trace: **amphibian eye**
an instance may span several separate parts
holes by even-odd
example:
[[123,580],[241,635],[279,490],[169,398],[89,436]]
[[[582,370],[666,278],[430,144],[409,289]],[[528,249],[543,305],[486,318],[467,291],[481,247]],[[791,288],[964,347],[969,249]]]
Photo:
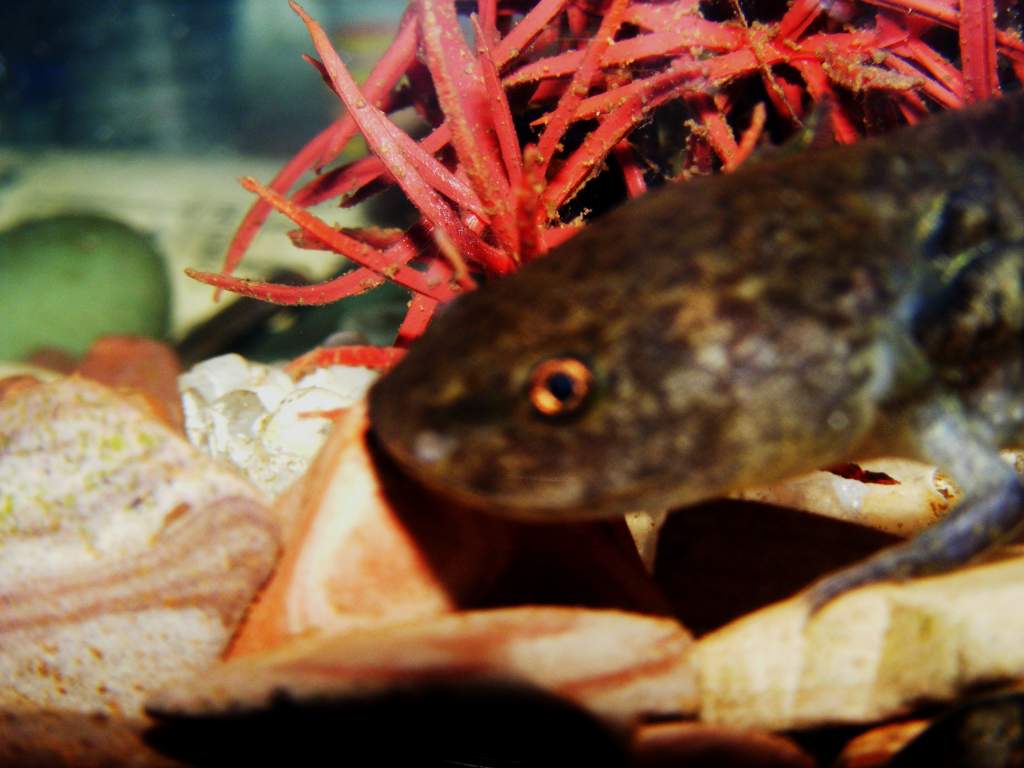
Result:
[[592,374],[585,364],[577,359],[569,357],[547,359],[536,366],[531,375],[528,393],[529,400],[537,412],[545,416],[558,416],[573,412],[582,404],[591,388]]

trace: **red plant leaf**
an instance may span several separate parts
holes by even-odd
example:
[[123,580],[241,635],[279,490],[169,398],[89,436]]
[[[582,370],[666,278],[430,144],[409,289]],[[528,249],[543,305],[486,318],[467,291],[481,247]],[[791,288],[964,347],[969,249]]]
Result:
[[[383,249],[395,245],[405,236],[401,230],[371,226],[362,228],[353,228],[343,227],[338,230],[345,235],[368,245],[376,249]],[[335,251],[330,246],[305,229],[300,228],[288,232],[289,238],[296,247],[306,249]]]
[[519,57],[522,53],[541,32],[551,29],[552,20],[567,6],[567,0],[540,0],[498,44],[495,50],[497,63],[500,71],[510,61]]
[[321,27],[309,17],[297,2],[290,0],[289,5],[303,20],[336,92],[348,108],[371,148],[385,164],[410,199],[436,227],[444,231],[451,241],[468,257],[495,271],[510,269],[504,260],[495,261],[494,249],[487,249],[479,238],[466,227],[455,213],[425,182],[393,136],[387,117],[365,99]]
[[285,367],[285,371],[294,379],[298,380],[308,373],[320,367],[339,365],[380,369],[390,368],[404,356],[406,350],[393,347],[385,347],[358,345],[334,347],[319,347],[293,360]]
[[[574,116],[575,120],[599,118],[621,108],[634,98],[647,99],[654,98],[656,94],[667,95],[682,95],[684,88],[690,93],[703,93],[709,91],[709,84],[706,79],[708,68],[707,63],[695,61],[688,57],[679,57],[663,72],[648,78],[634,80],[626,85],[616,87],[583,100],[580,104]],[[547,115],[534,120],[534,125],[547,124]]]
[[491,118],[489,100],[477,59],[470,51],[459,26],[453,0],[415,0],[419,16],[421,36],[438,101],[446,116],[454,148],[460,164],[493,220],[492,225],[495,236],[506,252],[514,258],[516,240],[509,202],[510,187],[503,168]]
[[[293,194],[292,199],[296,204],[307,206],[314,205],[337,196],[354,195],[364,187],[384,177],[394,180],[381,159],[370,155],[319,176]],[[446,125],[442,125],[419,141],[422,151],[431,154],[438,152],[448,144],[450,136]]]
[[[475,17],[473,21],[477,39],[479,61],[489,99],[492,123],[497,136],[505,169],[511,188],[518,186],[522,172],[522,158],[510,106],[500,78],[492,49],[488,41],[489,35]],[[517,242],[512,252],[519,251]]]
[[[383,101],[396,86],[404,74],[416,60],[416,20],[411,10],[407,10],[403,15],[395,38],[374,67],[361,89],[365,97],[375,106],[383,107]],[[357,129],[357,124],[351,115],[345,115],[339,130],[328,143],[317,162],[317,170],[321,169],[336,158],[355,134]]]
[[348,236],[274,191],[262,186],[253,178],[242,178],[242,185],[248,190],[257,194],[277,210],[300,226],[308,233],[332,250],[388,279],[417,293],[434,296],[437,289],[427,284],[424,274],[403,265],[408,258],[397,262],[389,251],[380,251],[365,243]]
[[572,120],[578,106],[589,90],[593,77],[602,57],[621,25],[625,10],[631,0],[612,0],[595,35],[589,40],[582,59],[568,86],[564,91],[537,144],[541,167],[540,176],[544,176],[558,145]]
[[[321,166],[340,152],[355,133],[356,125],[350,115],[345,115],[316,136],[285,165],[271,181],[270,188],[283,194],[307,171],[315,165]],[[403,19],[395,39],[372,70],[366,85],[367,98],[375,101],[384,99],[400,78],[402,73],[415,58],[415,25],[408,13]],[[225,274],[231,274],[240,262],[256,233],[265,221],[271,209],[264,201],[257,200],[245,215],[227,249],[221,271]]]
[[733,158],[725,164],[724,170],[728,172],[734,170],[752,154],[762,134],[766,120],[767,112],[763,102],[759,102],[754,108],[748,128],[744,131]]
[[806,82],[809,92],[817,103],[828,101],[829,117],[833,134],[837,142],[844,144],[852,143],[859,139],[860,135],[851,118],[845,105],[835,98],[835,94],[820,62],[810,61],[795,62],[794,65]]
[[960,71],[939,53],[919,39],[911,38],[905,42],[891,47],[892,52],[909,59],[929,73],[944,87],[960,98],[964,98],[964,79]]
[[693,100],[702,126],[703,134],[712,148],[722,161],[724,167],[728,167],[733,160],[737,153],[738,149],[732,130],[723,114],[713,99],[707,96],[699,96]]
[[369,270],[361,268],[346,273],[330,281],[314,285],[294,286],[236,277],[219,273],[207,273],[186,267],[185,273],[193,279],[230,292],[275,304],[291,306],[320,305],[364,293],[383,284],[385,279]]
[[437,300],[418,295],[411,300],[405,317],[398,330],[394,347],[406,348],[423,333],[429,323],[438,304]]
[[559,43],[562,48],[566,49],[573,45],[573,42],[577,40],[586,39],[586,31],[588,24],[588,15],[581,6],[575,3],[571,3],[565,9],[568,28],[568,35],[562,37]]
[[[862,0],[867,4],[890,9],[907,14],[912,13],[951,28],[958,28],[960,24],[960,15],[957,3],[947,2],[943,0]],[[994,35],[997,46],[1004,49],[1003,53],[1016,61],[1024,61],[1024,41],[1019,34],[998,29]]]
[[388,120],[384,120],[382,124],[390,133],[392,138],[405,155],[415,166],[425,181],[436,190],[445,195],[462,207],[489,221],[488,212],[472,188],[459,177],[450,171],[407,134]]
[[939,81],[928,75],[922,70],[898,56],[894,55],[886,59],[886,65],[895,71],[918,78],[921,82],[920,89],[942,106],[951,109],[958,109],[963,106],[963,99]]
[[795,40],[800,37],[824,9],[820,0],[794,0],[780,21],[776,33],[776,40]]
[[993,0],[960,0],[960,49],[964,83],[964,96],[967,103],[977,102],[998,95],[999,91],[995,34],[995,9]]
[[676,1],[661,4],[647,3],[633,3],[627,12],[626,21],[646,30],[660,30],[677,28],[687,25],[695,19],[700,19],[700,0],[674,0]]
[[[342,120],[334,123],[311,139],[277,174],[270,183],[270,188],[282,193],[288,190],[313,164],[330,141],[332,136],[341,129]],[[256,234],[269,215],[272,208],[262,200],[257,199],[246,213],[239,225],[228,247],[221,269],[221,274],[230,275],[237,267]]]
[[[607,112],[596,129],[587,135],[579,148],[568,158],[548,185],[541,197],[544,212],[550,221],[556,218],[558,208],[577,192],[583,183],[600,168],[607,155],[615,145],[653,109],[679,93],[695,75],[692,62],[686,61],[679,67],[643,81],[643,87],[630,90],[614,109]],[[756,68],[757,63],[750,54],[748,64],[751,69]],[[697,71],[707,71],[708,63],[701,62]]]
[[[1016,77],[1024,81],[1024,45],[1017,30],[996,28],[993,0],[792,0],[779,19],[764,17],[765,6],[749,6],[759,17],[748,23],[738,0],[732,0],[732,19],[704,19],[699,0],[540,0],[532,4],[509,0],[412,0],[393,42],[361,91],[319,27],[296,5],[323,63],[314,62],[348,110],[346,115],[312,140],[275,178],[268,189],[249,183],[260,196],[242,222],[225,258],[224,275],[200,275],[208,283],[288,303],[320,302],[358,293],[391,278],[415,292],[395,343],[402,348],[420,335],[436,305],[473,284],[470,268],[500,275],[543,253],[582,228],[582,219],[569,226],[559,224],[560,209],[614,154],[629,196],[643,194],[645,168],[631,146],[630,131],[664,103],[679,98],[696,117],[683,137],[687,173],[706,173],[737,168],[760,142],[768,116],[799,124],[810,101],[828,103],[832,132],[841,143],[857,140],[864,130],[917,120],[930,109],[922,96],[949,108],[998,93],[997,56],[1006,56]],[[233,279],[229,275],[271,208],[280,209],[302,228],[290,234],[297,246],[346,254],[363,265],[322,285],[295,287]],[[304,208],[339,196],[348,205],[397,183],[423,216],[413,235],[335,229]],[[305,172],[335,157],[358,129],[376,155],[334,169],[283,197]],[[528,87],[512,101],[527,97],[541,136],[537,144],[521,150],[507,90]],[[418,143],[392,123],[388,114],[412,106],[434,131]],[[598,124],[568,156],[556,157],[569,125],[583,119]],[[924,37],[935,24],[957,29],[962,66],[954,66],[943,38]],[[458,16],[474,9],[475,48],[468,46]],[[756,104],[738,140],[738,113]],[[886,98],[849,98],[871,88]],[[623,39],[615,40],[621,23],[632,25]],[[798,80],[778,68],[782,63],[798,71]]]
[[637,161],[635,153],[627,140],[618,142],[613,150],[615,158],[622,170],[628,198],[636,198],[647,192],[647,185],[644,178],[643,169]]
[[550,250],[565,242],[584,228],[581,224],[570,224],[568,225],[552,227],[545,230],[543,234],[544,245],[546,249]]
[[536,145],[530,144],[524,149],[524,165],[519,184],[515,190],[516,198],[516,214],[519,242],[523,260],[528,261],[540,256],[547,251],[541,226],[540,192],[545,186],[541,174],[542,165]]
[[[379,124],[389,135],[390,140],[394,142],[407,159],[416,168],[424,182],[462,207],[488,219],[487,215],[473,190],[462,180],[451,172],[430,153],[424,151],[422,147],[407,134],[385,117]],[[304,54],[304,59],[318,70],[327,84],[332,87],[330,75],[322,63]],[[360,168],[364,175],[362,187],[376,178],[366,173],[366,168]],[[382,162],[380,168],[382,173],[386,169]]]
[[[646,34],[613,43],[609,45],[599,61],[602,67],[621,67],[638,61],[675,56],[682,52],[689,53],[696,45],[705,50],[724,51],[735,50],[744,44],[745,38],[741,30],[698,19],[687,20],[687,26],[676,30]],[[582,65],[585,51],[571,51],[562,54],[546,57],[522,66],[506,77],[504,83],[506,87],[514,87],[528,83],[569,76],[578,71]]]
[[478,44],[491,49],[500,37],[497,28],[498,0],[478,0],[478,6],[477,16],[474,20],[474,25],[478,27],[481,35],[481,39]]

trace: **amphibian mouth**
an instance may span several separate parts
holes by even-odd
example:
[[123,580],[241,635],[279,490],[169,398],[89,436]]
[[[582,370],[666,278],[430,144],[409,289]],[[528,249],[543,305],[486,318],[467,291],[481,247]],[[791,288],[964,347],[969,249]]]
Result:
[[953,515],[909,541],[820,582],[809,593],[816,606],[857,585],[949,569],[1015,534],[1024,519],[1024,487],[996,449],[1024,437],[1024,95],[1015,95],[854,145],[765,160],[733,174],[670,185],[621,206],[542,259],[455,302],[370,394],[371,419],[380,442],[412,475],[464,501],[507,516],[559,520],[615,515],[636,509],[674,508],[847,460],[878,455],[905,455],[938,465],[958,481],[965,495]]

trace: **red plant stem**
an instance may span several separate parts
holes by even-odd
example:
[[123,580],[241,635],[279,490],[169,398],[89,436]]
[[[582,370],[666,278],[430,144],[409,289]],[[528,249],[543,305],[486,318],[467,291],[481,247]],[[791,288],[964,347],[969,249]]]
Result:
[[837,99],[820,62],[814,61],[804,61],[793,64],[807,83],[808,91],[817,103],[828,102],[829,117],[833,134],[837,142],[844,144],[853,143],[859,139],[860,135],[846,110],[845,106]]
[[823,10],[820,0],[795,0],[789,8],[779,23],[776,33],[776,40],[795,40],[800,37]]
[[406,348],[423,333],[429,323],[438,304],[436,300],[416,294],[410,302],[406,315],[398,330],[394,346],[398,348]]
[[724,170],[728,172],[734,170],[752,154],[762,134],[766,120],[767,112],[763,102],[759,102],[752,112],[750,125],[743,133],[733,158],[725,164]]
[[578,191],[584,181],[595,171],[611,149],[652,109],[671,97],[674,91],[667,89],[662,95],[649,88],[631,92],[617,109],[607,114],[597,128],[587,135],[580,147],[567,159],[541,195],[542,209],[549,221],[557,217],[557,210],[570,196]]
[[632,147],[626,139],[617,143],[613,151],[616,159],[622,171],[628,197],[635,198],[644,194],[647,190],[647,185],[643,174],[643,170],[638,163]]
[[[487,39],[488,35],[475,17],[473,22],[477,37],[479,61],[485,84],[485,89],[490,96],[489,101],[492,122],[498,139],[502,157],[511,189],[515,189],[520,182],[522,171],[522,157],[511,111],[505,90],[502,85],[491,47]],[[514,250],[518,253],[518,241]]]
[[[295,192],[291,198],[295,203],[308,207],[338,196],[353,194],[383,176],[390,176],[388,169],[380,158],[370,155],[351,163],[323,174]],[[422,151],[431,154],[436,153],[448,144],[451,135],[444,124],[419,141]]]
[[[867,4],[890,9],[906,14],[913,13],[921,17],[934,21],[951,28],[958,28],[960,21],[960,14],[955,4],[944,2],[940,0],[862,0]],[[995,41],[998,46],[1004,49],[1003,53],[1016,61],[1024,60],[1024,40],[1018,35],[998,29],[995,34]]]
[[694,99],[694,105],[697,111],[706,138],[711,147],[727,167],[737,153],[737,146],[731,129],[722,113],[709,96],[699,96]]
[[892,52],[906,57],[917,63],[932,75],[941,84],[961,99],[964,95],[964,79],[960,71],[956,68],[940,54],[918,38],[910,38],[905,43],[892,47]]
[[498,0],[478,0],[477,6],[478,10],[478,19],[474,19],[474,24],[478,26],[482,32],[482,44],[489,49],[494,45],[499,38],[499,33],[497,29],[497,8]]
[[999,91],[995,35],[995,10],[993,0],[960,0],[960,49],[964,83],[964,95],[966,103],[972,103],[998,95]]
[[257,194],[277,210],[289,218],[332,250],[359,264],[416,292],[431,295],[435,292],[427,283],[422,273],[397,263],[389,255],[388,251],[382,252],[339,231],[298,205],[260,184],[252,178],[242,178],[242,184],[247,190]]
[[404,356],[406,350],[393,347],[384,347],[354,345],[337,347],[319,347],[293,360],[285,366],[285,371],[295,380],[300,379],[308,373],[320,367],[339,365],[380,369],[390,368]]
[[[708,71],[707,62],[696,62],[687,57],[679,57],[665,71],[644,79],[635,80],[627,85],[610,89],[600,94],[584,99],[580,104],[574,116],[574,120],[599,118],[622,108],[634,98],[648,99],[659,93],[664,94],[681,95],[688,84],[690,93],[703,93],[709,90],[709,85],[705,77]],[[548,121],[546,116],[536,119],[533,124],[544,124]]]
[[512,29],[498,44],[495,50],[496,60],[499,70],[503,68],[505,64],[519,56],[535,37],[549,27],[553,18],[564,9],[568,0],[540,0]]
[[964,105],[961,97],[933,78],[928,76],[920,70],[899,57],[894,55],[888,58],[886,62],[888,67],[898,72],[916,77],[921,80],[921,90],[940,104],[949,109],[959,109]]
[[[687,26],[677,30],[651,33],[611,43],[600,59],[601,67],[617,67],[648,59],[674,56],[681,52],[689,53],[694,46],[711,51],[729,51],[738,49],[746,43],[743,31],[698,19],[687,21]],[[582,64],[585,51],[578,50],[540,59],[523,66],[504,78],[505,87],[513,87],[521,84],[568,76],[578,71]]]
[[[516,252],[515,231],[509,204],[510,188],[503,169],[484,82],[476,57],[470,52],[459,26],[453,0],[415,0],[420,22],[421,38],[438,101],[447,119],[455,152],[472,185],[492,218],[492,230],[507,256]],[[449,234],[453,242],[461,249],[462,244]]]
[[443,231],[462,253],[494,271],[511,269],[510,259],[497,257],[494,250],[485,248],[481,240],[464,226],[459,218],[422,178],[392,136],[386,116],[366,101],[321,27],[309,17],[297,2],[290,0],[289,5],[305,23],[336,93],[345,104],[372,149],[385,163],[400,186],[434,226]]
[[[270,188],[284,194],[308,170],[315,164],[321,166],[340,152],[355,133],[356,125],[350,115],[345,115],[316,136],[287,163],[270,182]],[[415,25],[408,13],[400,25],[396,38],[371,72],[366,85],[366,96],[375,102],[385,98],[414,59],[416,50]],[[271,208],[262,201],[257,199],[243,218],[227,250],[221,270],[225,274],[231,274],[240,262],[258,230],[266,220]]]
[[591,82],[605,52],[611,43],[621,24],[624,13],[631,0],[612,0],[595,35],[589,41],[581,63],[561,97],[538,142],[538,152],[541,164],[540,176],[544,176],[558,145],[572,120],[578,106],[589,90]]
[[631,6],[626,15],[626,22],[647,30],[655,30],[674,29],[687,25],[696,19],[700,19],[700,0],[676,0],[672,2],[660,4],[648,3],[637,3]]
[[[361,89],[365,97],[375,106],[382,107],[385,100],[405,73],[416,60],[416,28],[415,15],[408,9],[403,15],[395,38],[371,72]],[[321,169],[337,157],[356,133],[357,125],[350,115],[346,115],[342,120],[341,128],[328,144],[317,163],[317,170]]]
[[218,273],[206,273],[186,267],[185,272],[190,278],[239,295],[258,299],[270,303],[289,306],[323,305],[340,299],[362,294],[383,284],[385,279],[368,270],[359,269],[348,272],[330,281],[314,285],[300,286],[293,286],[235,277]]
[[586,34],[588,22],[588,18],[586,13],[581,5],[576,3],[570,3],[565,10],[568,29],[568,35],[562,35],[561,46],[566,49],[572,47],[577,41],[586,39]]
[[[342,121],[337,121],[318,134],[303,147],[274,177],[269,186],[276,191],[285,192],[309,169],[330,141],[333,134],[341,129]],[[240,262],[256,234],[269,215],[272,208],[262,200],[257,199],[248,210],[238,227],[228,247],[221,269],[221,274],[230,275]],[[214,296],[219,295],[219,289]]]
[[542,236],[540,205],[540,192],[543,188],[543,180],[540,176],[541,163],[536,145],[530,144],[524,149],[523,172],[516,190],[516,217],[522,261],[528,261],[538,257],[548,251]]
[[414,164],[426,183],[462,207],[489,221],[489,217],[482,202],[471,187],[441,164],[433,155],[427,152],[405,132],[385,118],[381,123],[388,131],[392,139],[406,157]]
[[543,233],[544,246],[547,251],[565,242],[578,233],[583,229],[583,225],[577,224],[569,224],[571,225],[557,226],[546,229]]

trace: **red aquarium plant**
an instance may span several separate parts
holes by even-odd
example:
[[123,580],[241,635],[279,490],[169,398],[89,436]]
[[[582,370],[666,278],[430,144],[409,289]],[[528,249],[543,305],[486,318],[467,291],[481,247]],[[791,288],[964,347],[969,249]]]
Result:
[[[412,299],[393,346],[320,349],[298,359],[293,368],[334,362],[387,368],[426,327],[435,308],[483,280],[508,273],[574,234],[587,220],[575,198],[595,176],[613,176],[628,197],[665,177],[732,171],[771,133],[779,139],[802,128],[820,103],[833,139],[843,143],[917,119],[934,109],[953,108],[997,95],[1003,82],[1024,81],[1024,49],[1012,4],[998,8],[998,0],[759,0],[413,0],[401,20],[395,38],[362,87],[355,82],[322,28],[295,1],[290,4],[307,28],[320,60],[307,57],[346,108],[338,119],[310,140],[267,186],[247,177],[242,185],[259,196],[234,236],[220,274],[189,272],[195,278],[225,290],[281,304],[323,304],[372,290],[388,279],[410,290]],[[327,283],[298,287],[235,278],[232,274],[270,210],[277,210],[299,225],[291,237],[298,247],[340,253],[356,266]],[[419,222],[406,233],[375,228],[339,229],[310,212],[309,207],[337,197],[346,205],[397,184],[419,212]],[[681,159],[670,173],[643,150],[637,130],[657,125]],[[392,120],[394,113],[412,107],[427,124],[425,135],[415,139]],[[340,165],[338,156],[359,131],[372,154]]]

